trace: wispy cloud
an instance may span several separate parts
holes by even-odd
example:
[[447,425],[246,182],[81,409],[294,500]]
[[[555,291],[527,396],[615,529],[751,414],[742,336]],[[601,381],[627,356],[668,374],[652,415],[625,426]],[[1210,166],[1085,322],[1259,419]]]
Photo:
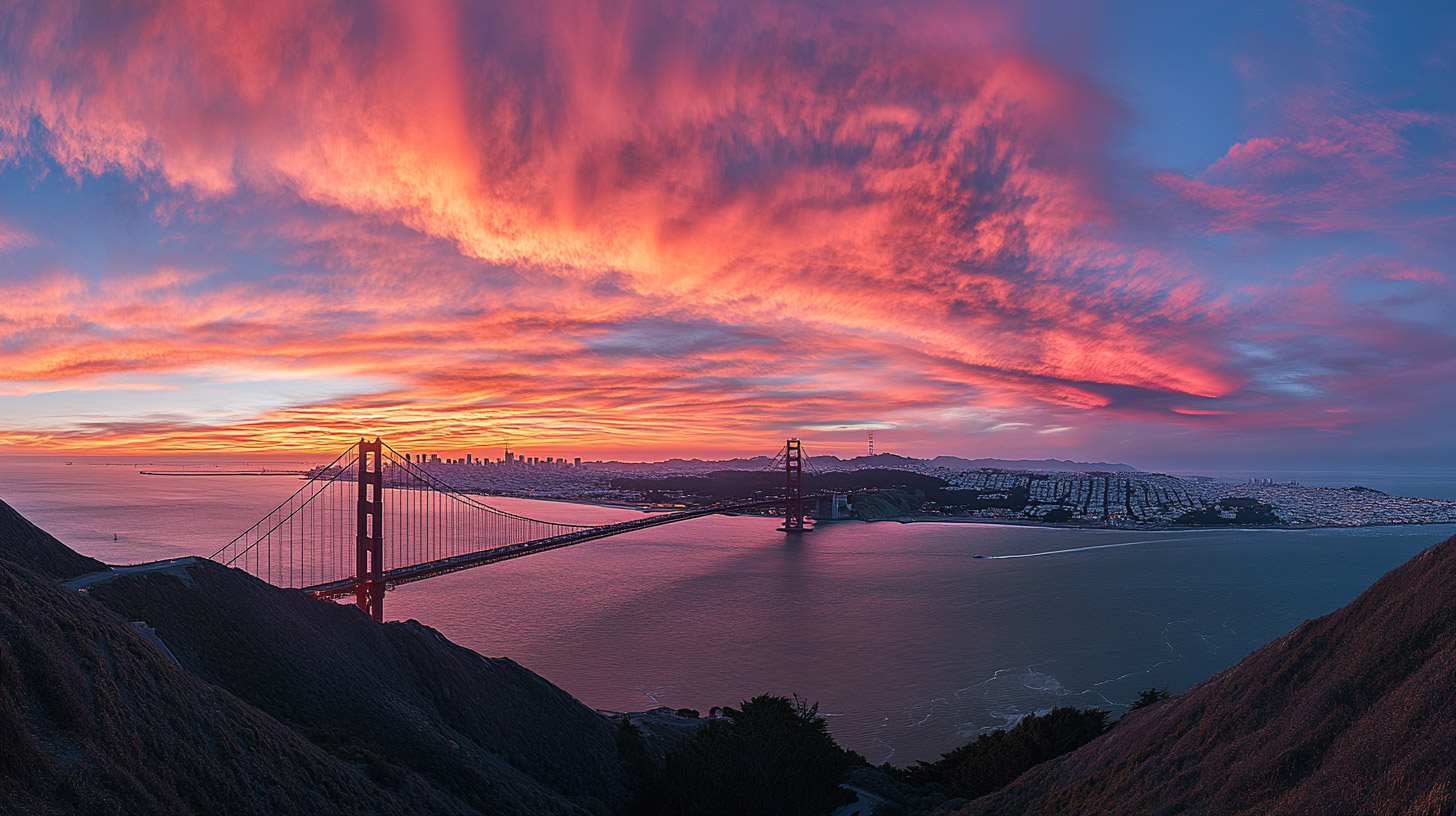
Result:
[[[460,429],[611,449],[745,448],[743,441],[805,428],[848,439],[880,426],[924,443],[993,430],[1010,446],[1052,437],[1095,440],[1091,415],[1181,433],[1215,424],[1302,422],[1311,404],[1350,399],[1353,414],[1322,415],[1321,428],[1338,430],[1375,415],[1374,398],[1341,377],[1378,378],[1366,359],[1421,350],[1408,376],[1430,376],[1450,338],[1395,302],[1368,304],[1351,324],[1329,325],[1330,313],[1365,295],[1325,277],[1271,281],[1230,278],[1200,242],[1208,236],[1363,231],[1449,247],[1451,147],[1415,149],[1423,132],[1450,134],[1449,114],[1395,106],[1324,77],[1270,92],[1276,116],[1196,177],[1144,169],[1115,160],[1120,103],[1065,60],[1039,51],[1016,4],[475,3],[393,2],[374,5],[307,2],[95,8],[75,3],[9,4],[0,65],[0,163],[44,193],[96,197],[101,180],[123,187],[160,233],[149,255],[112,266],[67,244],[91,225],[2,214],[0,248],[11,261],[0,279],[0,375],[13,391],[95,383],[110,377],[219,377],[240,366],[266,379],[312,377],[354,397],[278,400],[245,423],[131,421],[4,435],[14,445],[286,444],[286,435],[365,427],[422,440],[456,439]],[[1424,254],[1398,251],[1368,258],[1389,283],[1449,293],[1449,273]],[[1170,237],[1140,240],[1131,199],[1169,196]],[[1367,36],[1361,14],[1341,12],[1309,36],[1346,44]],[[980,409],[976,422],[946,419],[949,406]],[[1267,362],[1240,353],[1249,342],[1278,352]],[[1300,309],[1269,310],[1269,297],[1300,297]],[[1125,174],[1132,193],[1107,181]]]

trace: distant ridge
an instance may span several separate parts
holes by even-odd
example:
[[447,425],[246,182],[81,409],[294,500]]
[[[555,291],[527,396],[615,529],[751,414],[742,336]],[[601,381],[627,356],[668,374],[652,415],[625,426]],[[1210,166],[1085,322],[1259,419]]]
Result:
[[[942,468],[957,470],[973,470],[987,468],[1018,470],[1069,472],[1139,472],[1128,464],[1097,462],[1091,463],[1057,459],[1018,459],[1012,460],[989,458],[968,459],[943,455],[927,460],[890,453],[881,453],[844,459],[833,455],[810,456],[808,462],[821,468],[851,470],[881,468],[923,470]],[[638,463],[614,461],[583,463],[586,468],[624,472],[649,472],[664,471],[702,473],[725,470],[750,470],[766,468],[772,461],[771,457],[760,457],[713,460],[675,458],[658,462],[642,462]]]
[[1072,472],[1139,472],[1136,468],[1126,464],[1118,463],[1094,462],[1089,463],[1057,459],[1047,459],[1033,460],[1021,459],[1009,460],[989,458],[967,459],[950,456],[939,456],[930,461],[931,466],[952,469],[966,469],[997,468],[1021,470]]
[[624,472],[645,472],[667,470],[686,472],[709,472],[717,470],[748,470],[766,468],[772,461],[772,457],[761,456],[750,458],[738,458],[722,460],[685,459],[676,458],[655,462],[624,462],[615,460],[607,461],[584,462],[583,467],[591,469]]

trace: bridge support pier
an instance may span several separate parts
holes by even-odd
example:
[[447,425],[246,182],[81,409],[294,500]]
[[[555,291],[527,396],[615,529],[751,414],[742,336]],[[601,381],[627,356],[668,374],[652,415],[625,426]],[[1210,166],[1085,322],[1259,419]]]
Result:
[[803,507],[802,478],[802,450],[801,439],[791,438],[786,441],[785,454],[786,481],[785,502],[785,523],[779,530],[789,533],[798,533],[810,531],[814,528],[805,522]]
[[383,445],[379,438],[369,442],[361,438],[358,444],[358,488],[355,585],[356,605],[377,621],[383,621],[383,599],[385,588],[383,577],[383,466],[382,457]]

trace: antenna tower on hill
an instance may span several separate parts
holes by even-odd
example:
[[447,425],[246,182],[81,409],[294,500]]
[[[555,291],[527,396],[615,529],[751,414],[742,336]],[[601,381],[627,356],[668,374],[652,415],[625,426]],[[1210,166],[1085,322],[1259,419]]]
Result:
[[874,455],[874,433],[873,429],[867,429],[868,449],[868,454],[871,459]]

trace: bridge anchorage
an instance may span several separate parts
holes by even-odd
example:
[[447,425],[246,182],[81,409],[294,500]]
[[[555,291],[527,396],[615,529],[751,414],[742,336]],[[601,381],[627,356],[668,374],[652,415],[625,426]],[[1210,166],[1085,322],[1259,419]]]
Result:
[[789,439],[780,453],[785,473],[784,497],[732,499],[705,506],[604,525],[578,525],[535,519],[500,509],[452,487],[379,439],[361,439],[325,466],[312,471],[302,487],[265,517],[213,554],[213,559],[244,570],[275,585],[299,589],[325,599],[353,598],[355,604],[377,621],[383,621],[384,593],[396,586],[550,550],[704,516],[784,506],[785,520],[780,530],[793,535],[814,529],[804,513],[805,501],[819,497],[803,494],[803,449],[799,438]]

